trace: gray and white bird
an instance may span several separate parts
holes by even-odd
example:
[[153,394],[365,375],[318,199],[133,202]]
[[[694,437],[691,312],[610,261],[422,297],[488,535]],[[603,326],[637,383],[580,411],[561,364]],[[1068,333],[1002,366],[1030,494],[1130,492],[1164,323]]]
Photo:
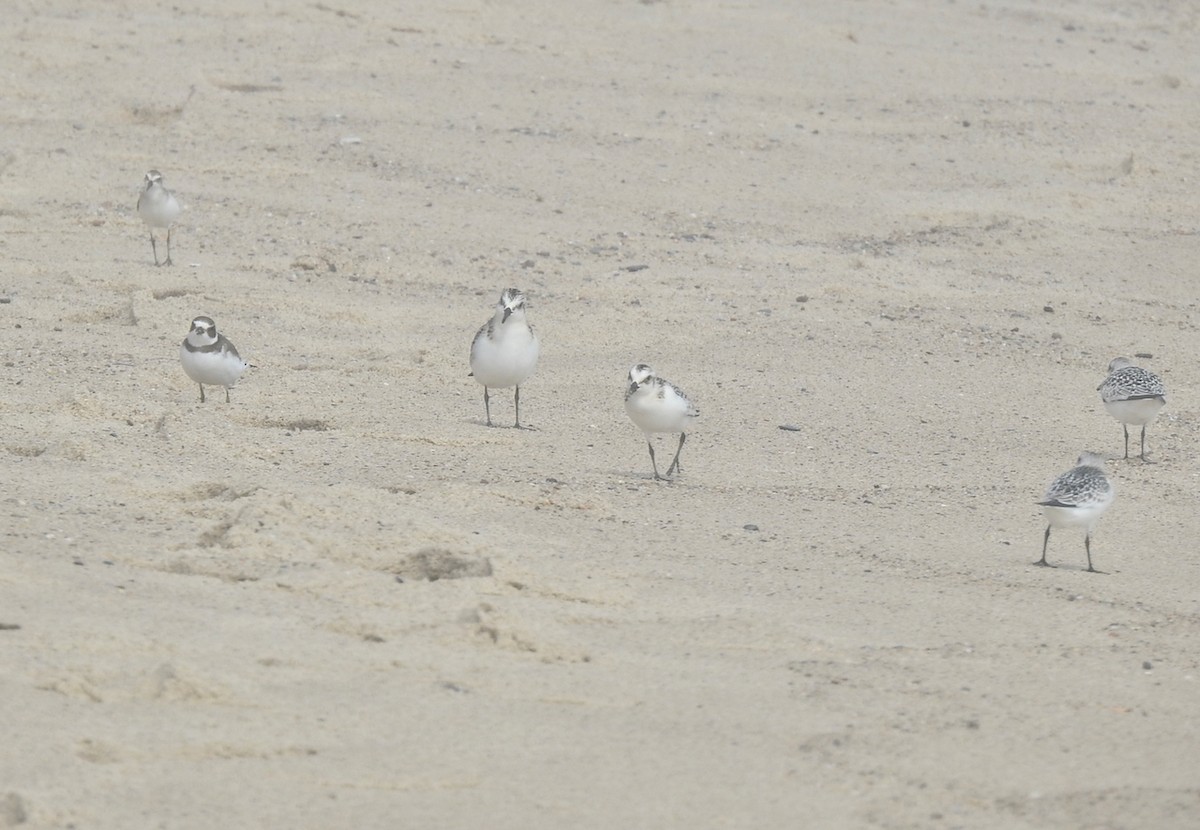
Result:
[[527,318],[527,301],[523,292],[515,288],[505,288],[502,293],[493,316],[478,331],[472,341],[470,352],[471,376],[484,387],[485,414],[487,426],[491,427],[489,389],[514,387],[515,427],[521,429],[519,405],[520,385],[532,376],[536,368],[540,352],[539,340]]
[[1128,425],[1141,425],[1141,445],[1140,458],[1147,462],[1145,447],[1146,425],[1153,421],[1165,404],[1165,387],[1161,379],[1154,373],[1136,366],[1126,357],[1117,357],[1110,362],[1106,379],[1097,387],[1106,409],[1112,416],[1122,423],[1125,441],[1125,451],[1124,458],[1128,459]]
[[180,347],[180,357],[183,368],[188,377],[200,385],[200,402],[205,402],[204,384],[225,387],[227,404],[230,402],[230,389],[238,380],[249,364],[241,358],[233,343],[217,332],[215,322],[205,315],[192,319],[190,331]]
[[[645,434],[656,480],[669,480],[670,475],[681,471],[679,460],[689,426],[700,413],[681,389],[665,379],[658,377],[650,366],[640,363],[630,370],[628,378],[629,382],[625,396],[625,409],[631,420]],[[658,472],[652,438],[655,433],[680,433],[680,440],[674,457],[665,477]]]
[[1098,454],[1085,452],[1079,456],[1076,466],[1060,475],[1049,485],[1042,500],[1037,502],[1042,508],[1048,522],[1044,537],[1042,558],[1033,564],[1048,566],[1046,554],[1051,528],[1082,527],[1086,528],[1085,543],[1089,572],[1095,572],[1090,553],[1090,540],[1093,529],[1101,516],[1112,504],[1115,498],[1115,491],[1104,470],[1104,458]]
[[[138,198],[137,207],[138,214],[149,227],[155,265],[172,265],[170,246],[172,227],[181,212],[181,208],[173,193],[165,187],[161,173],[156,170],[151,170],[145,174],[145,185]],[[160,263],[157,256],[154,228],[167,228],[166,247],[166,260]]]

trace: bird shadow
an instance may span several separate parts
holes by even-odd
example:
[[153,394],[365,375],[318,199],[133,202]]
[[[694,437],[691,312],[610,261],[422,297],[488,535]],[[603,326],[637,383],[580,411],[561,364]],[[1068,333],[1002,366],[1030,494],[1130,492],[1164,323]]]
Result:
[[522,431],[538,432],[542,430],[538,427],[525,424],[518,425],[492,422],[494,423],[489,424],[485,421],[473,418],[467,420],[467,423],[490,429],[502,429]]
[[1111,572],[1104,571],[1097,569],[1090,570],[1082,565],[1072,564],[1043,564],[1039,561],[1035,560],[1031,564],[1040,568],[1051,570],[1073,571],[1083,573],[1092,573],[1100,575],[1111,575]]

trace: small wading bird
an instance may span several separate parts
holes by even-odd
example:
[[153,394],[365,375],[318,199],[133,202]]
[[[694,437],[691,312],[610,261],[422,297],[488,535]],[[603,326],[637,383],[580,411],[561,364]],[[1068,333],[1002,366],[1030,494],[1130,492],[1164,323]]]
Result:
[[[164,186],[162,174],[155,170],[151,170],[145,174],[145,185],[138,198],[137,207],[138,214],[149,227],[155,265],[173,265],[170,250],[172,227],[181,212],[180,206],[174,195]],[[167,229],[166,244],[166,259],[161,264],[158,260],[154,232],[155,227]]]
[[1124,458],[1129,458],[1129,446],[1128,425],[1141,425],[1140,459],[1147,462],[1145,445],[1146,425],[1153,421],[1165,404],[1165,388],[1161,379],[1153,373],[1134,365],[1127,358],[1117,357],[1110,362],[1106,379],[1097,387],[1107,411],[1116,419],[1122,423],[1125,442]]
[[[658,377],[650,366],[639,363],[630,370],[628,378],[629,382],[625,396],[625,408],[630,418],[645,434],[656,480],[668,480],[670,476],[681,471],[679,460],[689,424],[700,414],[682,390],[665,379]],[[660,475],[656,463],[652,436],[656,433],[680,433],[680,439],[674,458],[667,470],[667,477]]]
[[1051,528],[1085,527],[1085,547],[1089,572],[1095,572],[1090,553],[1090,540],[1093,529],[1100,518],[1114,501],[1115,492],[1104,471],[1104,458],[1097,454],[1086,452],[1080,455],[1076,466],[1060,475],[1050,484],[1042,500],[1037,502],[1042,508],[1048,522],[1044,537],[1042,557],[1033,564],[1048,566],[1046,554]]
[[521,429],[519,402],[520,398],[520,385],[530,378],[536,369],[540,351],[539,339],[527,319],[525,295],[517,288],[505,288],[502,293],[493,316],[478,331],[472,341],[470,352],[471,376],[484,387],[485,414],[487,426],[491,427],[489,389],[514,387],[515,428]]
[[205,315],[192,319],[190,331],[180,347],[180,357],[183,368],[188,377],[200,385],[200,402],[205,402],[204,384],[225,386],[227,404],[230,400],[230,390],[250,364],[240,358],[237,350],[229,340],[218,333],[214,321]]

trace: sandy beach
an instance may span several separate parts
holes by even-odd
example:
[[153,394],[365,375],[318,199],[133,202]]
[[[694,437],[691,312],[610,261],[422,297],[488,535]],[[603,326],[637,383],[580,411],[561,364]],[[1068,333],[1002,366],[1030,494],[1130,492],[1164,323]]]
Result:
[[[1200,238],[1200,12],[1190,3],[691,0],[429,4],[204,2],[197,7],[63,1],[0,8],[0,327],[4,358],[0,571],[0,828],[323,828],[1195,828],[1200,812],[1200,539],[1197,382]],[[507,286],[524,289],[543,350],[513,430],[511,393],[493,392],[491,430],[467,360],[470,340]],[[701,409],[674,482],[653,481],[645,440],[621,406],[628,370],[640,361],[681,386]],[[1084,449],[1105,454],[1118,498],[1093,533],[1088,574],[1082,531],[1054,530],[1046,568],[1036,567],[1046,524],[1035,501]],[[1150,461],[1123,458],[1123,433],[1095,391],[1118,354],[1162,377],[1168,405],[1146,432]],[[230,394],[200,395],[180,366],[179,346],[193,317],[208,314],[252,365]],[[172,236],[173,267],[157,267],[135,201],[146,171],[157,168],[185,208]]]

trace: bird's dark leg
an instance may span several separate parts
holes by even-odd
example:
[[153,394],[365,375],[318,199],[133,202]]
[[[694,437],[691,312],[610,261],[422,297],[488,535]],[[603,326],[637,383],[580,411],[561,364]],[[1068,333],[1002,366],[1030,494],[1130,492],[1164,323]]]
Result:
[[1090,541],[1091,533],[1089,529],[1085,537],[1085,549],[1087,554],[1088,564],[1088,571],[1094,573],[1105,574],[1106,572],[1093,568],[1090,552]]
[[657,469],[654,449],[652,444],[648,437],[647,441],[649,452],[652,462],[652,466],[654,470],[654,476],[656,480],[666,480],[659,473]]
[[227,404],[230,403],[230,391],[229,387],[226,387],[226,398]]
[[672,475],[672,473],[677,473],[681,472],[681,468],[679,462],[680,453],[686,439],[686,433],[681,432],[681,435],[675,456],[667,472],[668,476]]
[[203,384],[198,384],[200,388],[200,399],[201,403],[205,403],[205,394]]
[[484,389],[485,413],[486,417],[486,425],[491,427],[492,423],[490,417],[490,408],[488,387],[486,385]]
[[160,265],[157,255],[156,246],[156,242],[152,228],[150,231],[150,237],[152,245],[152,250],[154,257],[154,263],[156,266]]
[[1048,524],[1044,537],[1043,550],[1041,559],[1032,564],[1043,566],[1050,567],[1046,559],[1046,554],[1051,528]]
[[171,227],[168,227],[167,239],[166,243],[167,249],[167,254],[166,259],[163,264],[168,266],[173,265],[170,252],[170,244],[172,229]]
[[1146,425],[1142,425],[1141,434],[1141,450],[1140,457],[1143,462],[1147,461],[1145,453],[1145,443]]
[[1127,425],[1123,424],[1124,435],[1125,443],[1125,454],[1123,458],[1128,459],[1128,432]]
[[528,426],[524,426],[520,423],[519,414],[519,385],[517,385],[515,390],[514,399],[514,404],[516,412],[516,417],[515,428],[517,429],[531,431],[536,431],[537,427]]

